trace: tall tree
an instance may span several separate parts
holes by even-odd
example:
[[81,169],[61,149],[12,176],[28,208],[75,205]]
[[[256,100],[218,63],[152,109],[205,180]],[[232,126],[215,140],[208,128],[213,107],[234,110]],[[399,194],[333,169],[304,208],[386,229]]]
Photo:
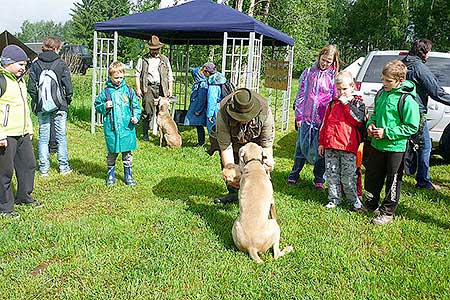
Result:
[[56,23],[52,21],[41,21],[33,23],[27,20],[23,22],[19,33],[17,33],[17,37],[24,42],[41,42],[45,37],[50,36],[54,36],[64,41],[65,39],[65,26],[61,23]]

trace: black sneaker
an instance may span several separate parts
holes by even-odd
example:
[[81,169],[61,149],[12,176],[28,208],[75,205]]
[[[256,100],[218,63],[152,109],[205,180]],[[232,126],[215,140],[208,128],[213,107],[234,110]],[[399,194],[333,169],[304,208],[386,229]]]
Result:
[[13,211],[11,212],[4,212],[0,213],[0,216],[5,218],[9,218],[16,219],[20,218],[20,216],[17,212]]
[[227,204],[235,202],[239,201],[238,200],[238,194],[236,193],[230,193],[226,195],[215,199],[214,202],[216,204]]
[[24,205],[34,208],[39,208],[45,205],[42,202],[35,200],[31,202],[18,202],[15,204],[20,205]]

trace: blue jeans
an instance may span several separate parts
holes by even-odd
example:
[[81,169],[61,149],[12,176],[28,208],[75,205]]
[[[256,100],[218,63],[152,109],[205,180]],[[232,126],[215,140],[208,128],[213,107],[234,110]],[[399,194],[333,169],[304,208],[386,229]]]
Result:
[[418,167],[416,177],[416,187],[429,188],[433,185],[430,178],[429,169],[430,168],[429,164],[432,147],[427,121],[425,121],[425,125],[424,123],[422,138],[418,153]]
[[[287,180],[297,182],[299,178],[301,170],[306,162],[306,159],[301,150],[300,143],[301,139],[298,136],[296,144],[294,160],[294,164],[290,173]],[[324,175],[325,171],[325,161],[324,157],[318,157],[317,161],[315,162],[313,170],[314,178],[314,183],[324,183],[325,181]],[[300,128],[299,133],[300,135]]]
[[38,145],[39,163],[40,173],[48,173],[50,166],[49,139],[50,141],[50,126],[51,122],[54,122],[56,135],[56,140],[58,144],[57,158],[58,158],[60,172],[62,172],[70,170],[68,159],[68,150],[66,134],[66,126],[67,112],[63,111],[56,111],[51,113],[43,112],[38,112],[39,128],[39,138]]

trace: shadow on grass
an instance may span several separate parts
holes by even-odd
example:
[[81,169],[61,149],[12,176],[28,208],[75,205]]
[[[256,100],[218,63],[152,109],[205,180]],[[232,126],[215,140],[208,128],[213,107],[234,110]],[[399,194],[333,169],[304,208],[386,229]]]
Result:
[[[106,176],[107,170],[106,162],[102,164],[94,163],[89,161],[85,161],[78,159],[70,159],[70,165],[73,170],[86,176],[93,177],[106,180]],[[116,176],[117,178],[117,173]]]
[[[153,187],[153,193],[156,197],[184,201],[188,206],[187,210],[201,217],[219,238],[227,249],[234,249],[234,246],[231,235],[231,229],[235,219],[227,213],[236,207],[235,205],[221,206],[217,206],[213,204],[213,199],[221,195],[226,192],[224,185],[219,185],[202,179],[189,177],[170,177],[162,180]],[[199,203],[196,197],[206,197],[209,204]]]
[[411,220],[415,220],[421,222],[434,225],[443,229],[448,230],[450,229],[450,223],[445,223],[441,221],[430,215],[425,214],[413,208],[408,208],[401,205],[401,203],[400,203],[398,211],[397,210],[398,215],[400,215]]
[[213,204],[209,205],[201,203],[196,203],[192,201],[188,201],[187,203],[189,206],[188,211],[189,211],[201,217],[208,225],[208,227],[212,229],[214,233],[220,240],[227,249],[237,251],[235,247],[233,242],[231,233],[233,224],[235,219],[218,207]]
[[287,134],[283,136],[280,140],[274,144],[274,156],[278,158],[278,157],[283,158],[293,159],[295,151],[295,146],[297,138],[297,133],[296,131],[292,131]]

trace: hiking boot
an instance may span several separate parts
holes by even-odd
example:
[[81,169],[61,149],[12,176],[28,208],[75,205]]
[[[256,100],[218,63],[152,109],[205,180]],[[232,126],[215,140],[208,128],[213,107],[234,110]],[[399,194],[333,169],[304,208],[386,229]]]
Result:
[[235,202],[239,201],[238,200],[238,194],[236,193],[228,193],[227,195],[217,198],[214,201],[215,204],[227,204]]
[[392,216],[381,214],[372,220],[372,223],[378,225],[385,225],[391,223],[393,220],[393,216],[391,215]]

